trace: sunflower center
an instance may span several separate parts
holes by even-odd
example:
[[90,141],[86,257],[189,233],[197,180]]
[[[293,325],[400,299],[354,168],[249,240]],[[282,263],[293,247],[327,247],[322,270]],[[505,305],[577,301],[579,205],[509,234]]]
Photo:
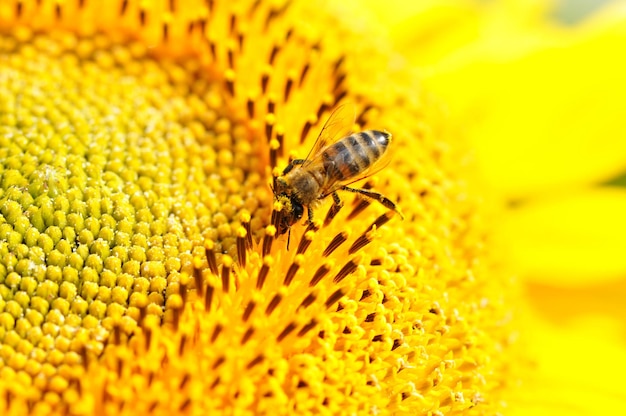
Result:
[[[215,241],[215,252],[235,254],[235,233],[242,213],[265,219],[269,214],[256,212],[272,196],[259,173],[261,164],[243,126],[231,120],[225,112],[222,97],[194,62],[154,61],[143,45],[115,45],[103,37],[82,38],[66,33],[39,35],[24,29],[0,38],[0,280],[0,339],[4,340],[1,359],[34,378],[45,365],[74,361],[87,342],[95,353],[102,350],[106,334],[118,321],[131,318],[126,324],[132,327],[144,305],[149,305],[148,312],[161,317],[168,294],[174,293],[183,264],[206,238]],[[262,228],[253,222],[252,230]]]

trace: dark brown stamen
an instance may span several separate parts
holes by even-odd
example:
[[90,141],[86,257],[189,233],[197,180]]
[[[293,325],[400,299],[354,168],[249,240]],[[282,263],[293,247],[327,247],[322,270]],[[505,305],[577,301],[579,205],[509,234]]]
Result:
[[230,275],[231,267],[225,263],[223,263],[222,266],[222,271],[221,276],[223,292],[228,293],[230,288]]
[[[280,220],[282,215],[282,209],[281,207],[281,211],[277,211],[276,209],[272,210],[271,218],[270,220],[270,224],[278,229]],[[266,228],[266,232],[267,234],[267,230]]]
[[118,357],[117,360],[117,366],[116,371],[119,379],[120,377],[121,379],[123,372],[124,366],[124,362],[121,357]]
[[298,270],[300,266],[300,264],[295,262],[293,262],[290,266],[285,276],[283,283],[283,285],[288,286],[290,285]]
[[254,310],[256,306],[256,304],[254,301],[250,301],[246,307],[242,316],[243,321],[246,323]]
[[342,233],[338,233],[328,245],[324,251],[322,255],[323,257],[327,257],[331,254],[348,239],[348,233],[345,231],[340,232]]
[[375,222],[370,225],[366,231],[366,233],[370,231],[374,228],[374,225],[377,229],[379,228],[386,223],[391,219],[393,215],[393,211],[389,211],[384,214],[378,217],[375,221]]
[[334,283],[338,283],[342,281],[345,277],[352,273],[357,269],[358,265],[354,260],[355,259],[351,259],[348,263],[346,263],[342,269],[336,275],[333,280]]
[[235,14],[231,14],[230,19],[230,21],[229,32],[231,36],[235,31],[237,21],[237,17]]
[[118,345],[122,344],[121,343],[121,326],[117,324],[114,324],[113,327],[113,344]]
[[289,77],[286,82],[284,93],[284,101],[287,102],[289,98],[292,88],[294,80],[292,79],[294,78]]
[[121,16],[124,15],[127,9],[128,3],[130,1],[126,0],[123,0],[120,10],[120,14]]
[[243,32],[239,32],[241,33],[238,33],[237,38],[239,50],[240,52],[243,51],[245,37]]
[[277,151],[279,157],[282,157],[284,152],[283,153],[284,143],[284,132],[277,129],[276,139],[279,145]]
[[324,223],[324,227],[327,227],[332,221],[337,214],[338,214],[342,207],[341,205],[337,205],[333,203],[330,207],[325,218]]
[[255,0],[253,4],[252,3],[248,11],[248,16],[251,17],[253,16],[258,9],[262,2],[262,0]]
[[254,334],[255,330],[253,327],[249,327],[251,328],[248,328],[242,337],[240,344],[243,345],[245,345],[249,340],[252,336]]
[[312,126],[311,122],[307,120],[304,125],[302,130],[300,138],[300,143],[303,144]]
[[235,69],[234,60],[234,52],[232,48],[233,47],[228,47],[227,54],[228,64],[229,68],[234,70]]
[[310,288],[316,285],[330,270],[330,266],[326,264],[322,264],[317,270],[311,280],[309,284]]
[[264,94],[267,92],[267,88],[269,81],[270,75],[268,74],[263,74],[261,80],[262,93]]
[[203,295],[204,285],[204,281],[202,273],[202,269],[198,267],[194,267],[193,273],[194,283],[198,296],[202,297]]
[[139,318],[138,323],[141,327],[145,329],[144,325],[145,321],[145,317],[147,316],[147,305],[145,304],[138,306],[139,310]]
[[269,265],[266,263],[264,263],[260,270],[257,280],[257,284],[256,286],[257,290],[261,290],[262,289],[267,276],[269,271]]
[[305,80],[310,68],[310,64],[308,63],[306,64],[305,64],[302,70],[299,81],[299,86],[301,87],[303,84]]
[[178,410],[182,413],[186,413],[187,410],[190,406],[192,402],[191,403],[191,398],[187,398],[180,406]]
[[212,390],[216,388],[220,383],[221,382],[221,378],[219,375],[210,386],[210,390]]
[[246,240],[246,233],[244,228],[240,234],[236,237],[236,244],[237,250],[238,262],[241,267],[245,268],[247,259]]
[[326,103],[322,103],[318,109],[317,113],[316,115],[318,119],[320,119],[324,113],[329,107],[330,106]]
[[355,241],[349,249],[348,252],[350,255],[353,254],[370,243],[371,243],[372,239],[370,238],[369,233],[365,233],[355,240]]
[[334,293],[330,295],[325,303],[326,308],[329,308],[345,295],[342,289],[337,289]]
[[301,239],[297,250],[297,254],[303,254],[307,249],[311,243],[312,241],[312,235],[309,235],[307,231],[305,231]]
[[335,91],[339,90],[339,89],[346,78],[346,74],[344,73],[342,74],[340,74],[336,79],[333,87],[333,91]]
[[185,273],[181,276],[183,276],[179,284],[179,288],[178,292],[180,296],[182,301],[182,305],[186,304],[188,294],[189,276]]
[[206,312],[210,312],[212,304],[213,295],[214,289],[212,286],[208,285],[207,284],[206,288],[204,300],[204,308]]
[[261,363],[264,359],[264,358],[263,354],[259,354],[259,355],[249,362],[246,368],[249,369],[250,369]]
[[353,219],[370,205],[370,201],[361,198],[357,198],[358,203],[357,204],[352,211],[348,214],[347,219],[347,220],[351,220]]
[[179,329],[179,325],[181,313],[182,312],[180,308],[176,307],[174,307],[173,309],[172,307],[173,325],[175,330],[177,330]]
[[268,305],[264,313],[268,316],[271,314],[280,303],[282,299],[282,295],[278,293],[274,295],[274,296]]
[[[272,168],[276,167],[277,164],[278,154],[280,147],[278,141],[270,141],[270,152],[269,156],[270,162],[270,167]],[[274,176],[273,180],[275,181],[276,178]],[[274,186],[275,188],[275,183]]]
[[185,347],[187,343],[188,338],[187,335],[183,334],[180,339],[179,344],[178,355],[181,356],[183,355]]
[[365,124],[366,120],[365,121],[365,116],[367,112],[374,108],[374,106],[370,104],[368,104],[363,108],[359,114],[356,119],[356,123],[362,126],[363,125]]
[[146,351],[150,349],[152,339],[153,331],[149,328],[144,328],[145,340],[145,347]]
[[336,74],[341,66],[342,66],[347,56],[343,55],[339,58],[338,58],[334,65],[333,69],[333,73]]
[[294,32],[294,28],[292,27],[290,27],[285,33],[285,41],[289,41],[291,38]]
[[278,45],[274,45],[270,54],[269,60],[269,64],[272,65],[274,64],[275,59],[277,55],[280,50],[280,48]]
[[221,332],[223,328],[224,327],[220,324],[216,324],[216,325],[211,336],[211,340],[210,338],[211,343],[214,343],[217,339]]
[[214,364],[213,363],[212,369],[215,370],[221,366],[225,361],[226,360],[224,356],[219,356],[221,357],[218,357]]
[[162,35],[163,41],[167,43],[169,38],[169,25],[166,21],[162,26]]
[[[264,257],[266,256],[270,253],[272,244],[274,240],[275,235],[275,231],[269,228],[271,227],[269,225],[267,228],[266,226],[266,231],[263,239],[262,248],[262,253]],[[272,215],[273,217],[275,211],[274,211]]]
[[297,326],[295,322],[290,322],[281,333],[277,336],[276,341],[280,342],[292,332],[296,329]]
[[336,106],[347,94],[347,90],[342,90],[342,91],[338,93],[335,95],[335,99],[333,105]]
[[226,88],[231,97],[235,97],[235,93],[234,80],[235,80],[234,73],[230,72],[232,73],[227,73],[225,78]]
[[206,254],[207,261],[209,268],[213,274],[217,276],[218,274],[218,268],[215,254],[214,249],[214,242],[209,240],[205,245],[205,256]]
[[[209,44],[211,55],[214,61],[217,61],[217,47],[216,42],[211,40],[210,42],[209,40]],[[204,31],[204,29],[202,33],[206,33]]]
[[250,249],[252,248],[252,240],[251,227],[249,219],[247,219],[243,221],[243,225],[246,231],[246,238],[247,248]]
[[273,117],[269,117],[269,113],[267,118],[266,116],[265,133],[266,139],[269,143],[270,139],[271,141],[274,124],[274,119]]
[[[78,352],[81,358],[82,366],[83,364],[84,369],[87,369],[89,365],[89,358],[87,352],[87,348],[83,345],[81,345]],[[147,347],[146,350],[148,349]]]
[[297,333],[298,337],[301,337],[305,335],[316,326],[318,322],[314,319],[311,319],[311,321],[301,328],[301,330]]
[[155,371],[151,370],[149,370],[147,380],[147,384],[148,386],[152,386],[153,381],[154,383],[155,374],[156,376]]
[[251,119],[253,119],[255,114],[254,107],[255,103],[253,99],[252,98],[248,98],[247,103],[247,107],[248,117]]
[[300,308],[306,308],[312,304],[316,299],[316,295],[314,293],[310,293],[301,303],[299,307]]

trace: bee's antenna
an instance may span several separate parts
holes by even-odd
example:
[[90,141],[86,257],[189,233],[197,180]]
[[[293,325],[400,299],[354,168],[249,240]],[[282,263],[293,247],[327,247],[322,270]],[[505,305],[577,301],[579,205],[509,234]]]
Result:
[[291,231],[291,227],[289,227],[288,232],[287,250],[287,251],[289,250],[290,238]]

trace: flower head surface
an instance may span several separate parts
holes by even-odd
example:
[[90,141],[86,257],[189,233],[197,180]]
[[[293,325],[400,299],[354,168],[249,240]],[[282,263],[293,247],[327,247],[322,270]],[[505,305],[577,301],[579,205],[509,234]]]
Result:
[[[300,2],[137,2],[128,0],[102,8],[103,2],[14,2],[0,9],[1,46],[0,180],[0,407],[7,413],[125,414],[129,413],[346,414],[492,413],[500,410],[503,391],[514,382],[517,360],[510,312],[518,296],[507,274],[492,260],[479,206],[464,180],[472,172],[463,166],[464,145],[445,133],[437,109],[382,47],[385,41],[356,13],[353,27],[336,9],[320,10]],[[323,200],[314,223],[293,225],[290,250],[271,217],[286,208],[275,200],[269,184],[289,159],[306,156],[330,111],[345,101],[355,103],[357,129],[379,128],[393,132],[394,159],[363,185],[381,191],[401,207],[405,220],[375,203],[342,194],[344,206],[338,212]]]

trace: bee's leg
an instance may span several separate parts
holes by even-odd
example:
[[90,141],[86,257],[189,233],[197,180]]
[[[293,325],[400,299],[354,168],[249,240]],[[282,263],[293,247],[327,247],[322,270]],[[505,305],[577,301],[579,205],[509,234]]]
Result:
[[395,203],[380,193],[374,191],[363,189],[357,188],[353,188],[346,186],[344,186],[339,189],[342,190],[357,193],[363,196],[377,201],[386,207],[392,210],[397,213],[403,218],[403,216],[397,208]]
[[312,224],[313,222],[313,211],[310,205],[307,207],[308,217],[308,224]]
[[343,205],[343,204],[337,193],[338,192],[333,192],[332,195],[334,203],[334,204],[337,208],[341,208]]
[[290,162],[285,169],[284,169],[282,174],[284,175],[288,173],[297,165],[301,165],[307,160],[305,159],[295,159],[291,161]]
[[332,193],[333,200],[333,204],[330,208],[328,212],[325,220],[324,225],[327,226],[339,212],[343,205],[343,204],[336,191]]

